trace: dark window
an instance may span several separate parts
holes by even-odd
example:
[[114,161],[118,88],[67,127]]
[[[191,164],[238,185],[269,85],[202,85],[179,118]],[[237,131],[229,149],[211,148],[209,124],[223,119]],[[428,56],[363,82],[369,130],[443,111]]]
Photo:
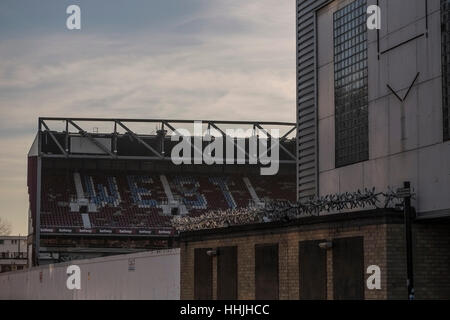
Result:
[[278,248],[278,244],[270,244],[266,245],[255,245],[255,300],[279,300],[279,291]]
[[199,249],[195,249],[194,254],[194,300],[212,300],[212,256],[207,253],[212,249],[206,248]]
[[217,266],[217,299],[222,300],[237,300],[238,296],[237,295],[237,246],[231,247],[223,247],[218,249]]
[[336,168],[368,160],[369,156],[368,145],[368,77],[367,42],[367,27],[366,0],[357,0],[334,13],[334,76],[335,98],[335,156]]
[[442,55],[443,97],[443,106],[444,136],[444,140],[450,140],[450,75],[450,0],[441,0],[441,12],[442,34]]
[[3,265],[1,271],[4,272],[8,272],[12,271],[11,265]]
[[299,297],[303,300],[327,300],[327,251],[319,247],[320,243],[326,242],[326,240],[321,240],[317,241],[304,241],[299,243]]
[[364,258],[363,237],[357,237],[353,238],[334,239],[332,252],[333,258],[333,282],[334,300],[360,300],[364,299]]

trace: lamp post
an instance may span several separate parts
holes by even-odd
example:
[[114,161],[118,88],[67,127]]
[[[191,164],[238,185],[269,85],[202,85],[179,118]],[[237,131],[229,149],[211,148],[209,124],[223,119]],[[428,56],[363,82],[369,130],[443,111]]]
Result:
[[404,216],[405,236],[407,268],[407,282],[408,300],[414,300],[415,296],[414,284],[413,261],[412,233],[412,229],[411,222],[412,218],[411,201],[411,195],[410,182],[404,182],[403,188],[397,191],[404,197]]

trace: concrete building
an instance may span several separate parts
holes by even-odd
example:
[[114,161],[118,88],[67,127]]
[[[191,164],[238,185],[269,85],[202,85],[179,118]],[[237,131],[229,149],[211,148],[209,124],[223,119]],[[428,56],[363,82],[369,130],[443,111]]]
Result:
[[0,236],[0,272],[6,272],[11,271],[22,270],[27,267],[27,238],[20,236]]
[[[195,231],[183,233],[180,239],[181,261],[181,299],[241,299],[319,300],[358,299],[378,300],[383,299],[406,299],[406,260],[404,242],[403,214],[392,210],[377,210],[366,212],[355,212],[337,215],[304,218],[299,220],[252,225],[234,226],[226,229]],[[450,295],[450,282],[447,274],[450,263],[448,230],[450,225],[441,223],[414,224],[415,246],[414,262],[416,299],[448,299]],[[380,288],[372,288],[366,285],[372,274],[369,266],[378,266],[380,270]]]
[[[449,116],[449,12],[450,1],[446,0],[412,0],[302,1],[297,2],[298,118],[298,197],[302,199],[375,187],[378,191],[401,187],[404,181],[409,181],[417,196],[412,204],[416,209],[419,219],[450,215],[450,151]],[[380,30],[367,29],[367,6],[378,4],[381,11]]]

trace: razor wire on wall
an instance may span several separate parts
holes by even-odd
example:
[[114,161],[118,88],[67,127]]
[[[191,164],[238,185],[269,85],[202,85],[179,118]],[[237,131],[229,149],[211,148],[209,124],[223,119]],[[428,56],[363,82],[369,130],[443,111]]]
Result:
[[403,209],[404,197],[414,197],[414,194],[410,194],[408,189],[406,195],[404,191],[394,190],[389,188],[387,192],[377,192],[374,188],[361,190],[351,193],[349,192],[314,198],[307,201],[292,203],[288,201],[271,201],[263,203],[261,207],[243,208],[211,211],[196,217],[184,216],[173,217],[172,224],[179,232],[188,231],[223,228],[237,225],[241,225],[282,221],[286,221],[327,214],[337,214],[346,212],[357,209],[386,209],[391,208]]

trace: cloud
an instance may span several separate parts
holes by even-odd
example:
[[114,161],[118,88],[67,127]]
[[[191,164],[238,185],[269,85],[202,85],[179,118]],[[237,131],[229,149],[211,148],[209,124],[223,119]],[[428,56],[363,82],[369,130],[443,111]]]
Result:
[[[73,33],[67,32],[51,32],[37,37],[24,35],[0,39],[0,143],[3,151],[0,157],[0,173],[3,177],[0,187],[4,196],[0,215],[6,215],[6,211],[25,216],[27,211],[27,200],[21,188],[25,188],[26,174],[25,157],[34,137],[39,116],[203,119],[295,121],[295,5],[293,1],[264,0],[231,1],[215,1],[177,20],[173,19],[160,28],[137,28],[132,32],[104,31]],[[10,217],[16,230],[25,231],[23,226],[16,226],[16,221]],[[14,180],[14,187],[9,190],[6,185]],[[15,166],[15,160],[19,160],[20,166]]]

